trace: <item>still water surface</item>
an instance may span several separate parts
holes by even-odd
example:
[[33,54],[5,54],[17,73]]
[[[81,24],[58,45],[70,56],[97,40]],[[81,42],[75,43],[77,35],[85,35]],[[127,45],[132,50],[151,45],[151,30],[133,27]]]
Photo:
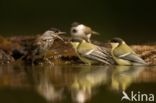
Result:
[[75,65],[69,65],[53,66],[49,65],[39,66],[35,66],[13,65],[0,65],[0,102],[3,103],[48,103],[46,102],[55,103],[73,103],[77,102],[81,103],[85,102],[90,103],[115,103],[130,102],[127,100],[120,101],[123,95],[122,92],[125,91],[129,96],[133,90],[133,92],[138,95],[145,94],[149,97],[149,94],[154,94],[156,97],[156,66],[146,66],[148,67],[142,66],[97,66]]

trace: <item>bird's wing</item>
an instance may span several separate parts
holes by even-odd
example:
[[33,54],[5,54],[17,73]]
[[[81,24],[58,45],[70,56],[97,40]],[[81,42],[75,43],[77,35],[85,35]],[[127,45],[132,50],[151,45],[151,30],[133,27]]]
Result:
[[145,61],[136,54],[130,52],[119,56],[118,55],[119,58],[133,62],[139,63],[142,64],[146,64]]
[[89,59],[101,62],[107,64],[112,64],[112,62],[111,60],[110,62],[111,58],[107,50],[105,50],[99,47],[95,47],[93,48],[81,50],[78,51],[80,55],[81,55]]

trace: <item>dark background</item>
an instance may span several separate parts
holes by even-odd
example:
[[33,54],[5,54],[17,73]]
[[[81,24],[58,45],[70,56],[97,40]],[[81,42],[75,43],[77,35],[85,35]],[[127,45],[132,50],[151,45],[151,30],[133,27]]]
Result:
[[69,31],[72,22],[77,21],[84,24],[91,26],[94,30],[99,32],[102,34],[98,38],[105,41],[110,39],[115,36],[121,37],[130,43],[146,43],[155,42],[156,32],[156,3],[150,1],[153,0],[144,0],[140,1],[136,0],[118,0],[114,1],[108,0],[45,0],[41,1],[37,0],[0,0],[0,35],[33,35],[44,32],[46,30],[51,27],[57,27],[65,31]]

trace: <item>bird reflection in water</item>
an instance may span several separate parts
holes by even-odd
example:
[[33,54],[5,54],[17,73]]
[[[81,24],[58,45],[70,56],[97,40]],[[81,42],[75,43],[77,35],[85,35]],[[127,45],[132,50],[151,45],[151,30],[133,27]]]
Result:
[[[85,102],[89,102],[93,100],[98,101],[99,99],[98,100],[94,98],[100,94],[102,96],[102,100],[107,98],[107,94],[107,93],[112,92],[110,98],[115,98],[112,96],[119,96],[120,91],[128,91],[132,89],[130,88],[139,87],[136,84],[142,85],[142,83],[146,83],[150,86],[149,90],[153,90],[153,89],[150,83],[155,83],[156,81],[156,70],[156,66],[97,66],[75,65],[58,65],[60,66],[45,65],[28,67],[21,65],[8,66],[4,65],[5,66],[0,66],[0,89],[2,90],[7,87],[9,90],[9,92],[1,93],[4,97],[5,100],[8,100],[8,95],[5,96],[6,93],[10,93],[10,88],[15,93],[19,92],[21,89],[23,94],[25,91],[29,91],[33,92],[37,92],[39,95],[38,99],[40,99],[40,95],[41,96],[45,98],[48,102],[52,102],[56,103],[61,102],[77,102],[81,103]],[[14,97],[15,101],[19,99],[19,96],[18,95]],[[147,84],[143,87],[138,88],[144,90],[144,88],[147,88]],[[29,97],[29,94],[24,94],[25,98]]]
[[94,69],[89,71],[89,72],[79,74],[79,75],[75,77],[74,81],[71,86],[71,90],[72,100],[79,103],[83,103],[87,101],[88,100],[90,100],[92,96],[95,92],[97,87],[101,85],[107,84],[107,82],[108,82],[110,78],[111,70],[108,66],[103,67],[105,66],[101,67],[94,67]]
[[93,67],[89,66],[78,66],[70,68],[65,66],[44,66],[44,69],[42,66],[41,68],[37,67],[34,73],[34,78],[36,86],[38,93],[42,96],[48,101],[61,101],[65,99],[66,98],[65,96],[67,91],[71,93],[71,97],[72,101],[81,103],[91,99],[92,96],[97,87],[103,84],[106,84],[109,80],[110,82],[111,71],[112,71],[109,67],[109,66],[104,67],[104,66]]
[[136,81],[137,78],[140,74],[145,68],[145,66],[115,66],[113,71],[112,73],[111,82],[111,86],[113,90],[121,91],[125,91],[130,85],[131,84]]
[[[83,103],[88,101],[92,99],[92,97],[98,93],[98,91],[99,87],[104,86],[105,86],[112,89],[110,90],[121,91],[125,91],[131,84],[135,82],[140,74],[140,73],[146,68],[142,66],[44,66],[44,69],[43,67],[39,68],[37,67],[38,72],[35,71],[36,74],[34,75],[35,79],[36,87],[39,94],[44,97],[48,101],[63,101],[68,98],[68,100],[71,99],[71,101],[79,103]],[[67,93],[69,93],[69,98],[67,97]]]
[[43,68],[36,68],[39,69],[39,72],[36,73],[39,73],[34,76],[35,77],[36,87],[39,94],[44,97],[47,101],[51,101],[51,102],[55,101],[59,101],[62,100],[63,96],[63,88],[58,88],[60,87],[56,88],[58,87],[53,83],[56,82],[52,79],[53,77],[54,72],[53,74],[54,71],[55,73],[54,68],[53,66],[46,66]]

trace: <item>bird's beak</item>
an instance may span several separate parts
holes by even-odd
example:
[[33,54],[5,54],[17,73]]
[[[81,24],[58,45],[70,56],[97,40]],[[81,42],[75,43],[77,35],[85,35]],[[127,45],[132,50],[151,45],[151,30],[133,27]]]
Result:
[[57,34],[56,37],[57,38],[63,41],[64,41],[62,37],[59,36],[59,35],[64,34],[66,34],[66,32],[58,32],[58,35]]
[[64,41],[63,38],[58,35],[55,36],[55,37],[63,41]]
[[92,34],[96,35],[100,35],[101,34],[95,31],[92,31]]
[[58,35],[65,34],[67,33],[65,32],[59,32]]

